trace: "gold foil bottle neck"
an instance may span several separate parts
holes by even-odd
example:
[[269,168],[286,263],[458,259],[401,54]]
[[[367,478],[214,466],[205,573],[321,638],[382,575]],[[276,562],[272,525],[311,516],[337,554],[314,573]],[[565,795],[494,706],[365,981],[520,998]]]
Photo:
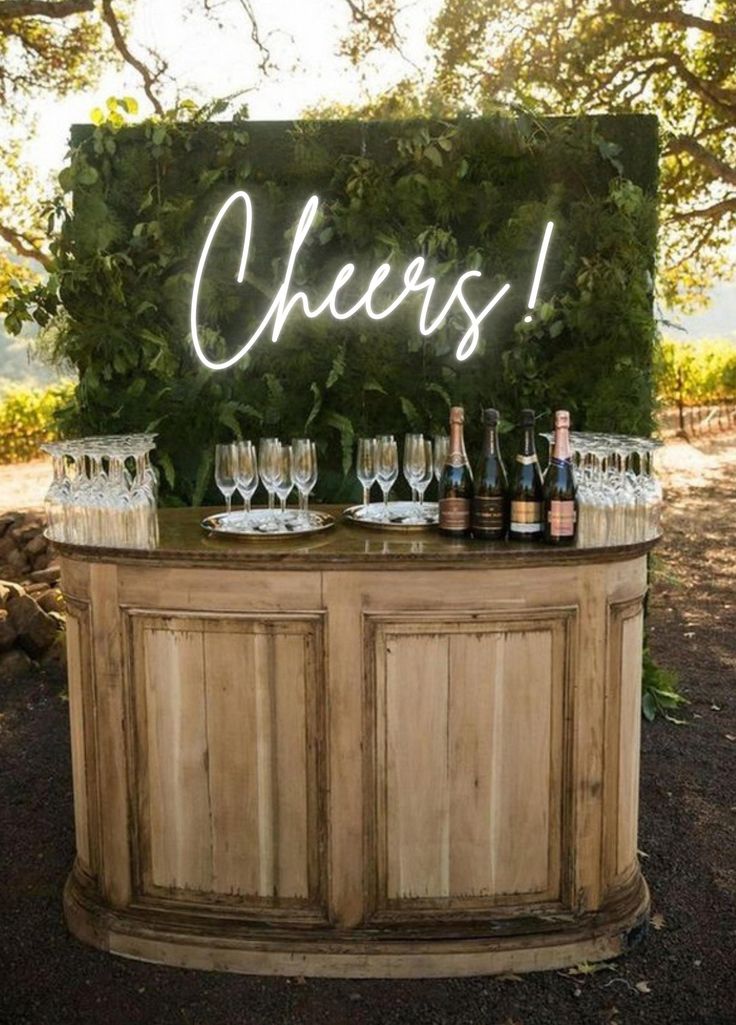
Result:
[[450,412],[450,424],[455,423],[464,424],[464,407],[451,407]]
[[561,427],[570,428],[570,415],[569,411],[563,410],[559,410],[555,412],[555,427]]

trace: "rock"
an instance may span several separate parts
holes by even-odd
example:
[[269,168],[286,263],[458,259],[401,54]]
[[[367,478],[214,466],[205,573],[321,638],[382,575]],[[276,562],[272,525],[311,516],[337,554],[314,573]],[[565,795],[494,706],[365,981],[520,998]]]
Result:
[[7,530],[11,529],[16,523],[21,522],[24,518],[24,514],[19,512],[9,512],[3,514],[0,518],[0,537],[4,536]]
[[41,532],[32,537],[31,539],[25,547],[25,550],[28,555],[35,556],[46,551],[48,542]]
[[17,632],[10,617],[9,612],[5,609],[0,609],[0,652],[4,652],[10,650],[13,646],[16,640]]
[[9,604],[8,610],[11,621],[17,633],[17,642],[31,657],[36,658],[44,652],[53,642],[58,628],[53,618],[39,607],[31,596],[24,594],[14,598]]
[[38,536],[42,536],[43,530],[43,525],[35,521],[16,526],[8,531],[8,535],[15,540],[20,547],[24,547],[30,542]]
[[48,583],[44,582],[30,582],[23,585],[26,592],[34,597],[38,602],[40,595],[48,591],[49,587]]
[[30,579],[35,582],[40,581],[50,583],[56,583],[60,578],[60,568],[58,564],[52,564],[46,568],[35,570],[30,573]]
[[0,682],[4,682],[13,677],[26,672],[30,669],[33,663],[27,653],[19,648],[15,648],[0,655]]
[[67,655],[66,638],[64,632],[58,632],[52,644],[43,655],[42,660],[44,664],[50,662],[66,666],[67,662]]
[[19,584],[5,580],[0,580],[0,605],[4,606],[14,597],[23,594],[23,589]]
[[4,560],[10,552],[15,551],[17,547],[15,541],[9,536],[4,536],[0,538],[0,561]]
[[39,605],[45,612],[49,613],[54,612],[59,613],[63,613],[65,608],[63,597],[60,591],[56,587],[48,590],[38,598],[36,599]]
[[36,555],[33,559],[33,570],[35,571],[48,568],[54,561],[54,556],[50,551],[46,550]]
[[14,551],[9,552],[5,559],[6,565],[10,566],[15,571],[21,573],[30,568],[30,563],[25,554],[25,553],[18,549],[12,550]]

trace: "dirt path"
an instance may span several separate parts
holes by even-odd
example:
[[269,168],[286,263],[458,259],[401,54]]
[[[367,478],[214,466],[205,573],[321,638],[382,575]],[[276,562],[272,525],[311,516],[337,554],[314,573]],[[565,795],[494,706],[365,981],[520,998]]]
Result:
[[0,1022],[9,1025],[350,1025],[634,1025],[736,1025],[736,599],[736,435],[691,447],[679,442],[669,445],[664,457],[668,500],[665,541],[658,551],[650,605],[651,645],[658,662],[677,670],[690,704],[677,714],[685,726],[660,720],[643,728],[640,849],[659,928],[631,955],[593,974],[548,973],[521,977],[438,981],[332,981],[259,978],[190,972],[122,960],[81,945],[67,934],[62,917],[61,890],[74,853],[67,713],[62,677],[41,673],[13,684],[0,681],[0,951]]

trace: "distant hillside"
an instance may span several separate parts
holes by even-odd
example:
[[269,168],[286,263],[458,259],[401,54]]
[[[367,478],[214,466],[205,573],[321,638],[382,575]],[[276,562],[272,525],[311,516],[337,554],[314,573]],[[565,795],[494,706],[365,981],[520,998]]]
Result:
[[31,358],[29,352],[30,339],[26,338],[9,338],[0,327],[0,389],[15,384],[20,384],[28,386],[41,386],[53,383],[59,380],[62,375],[43,365],[37,360]]

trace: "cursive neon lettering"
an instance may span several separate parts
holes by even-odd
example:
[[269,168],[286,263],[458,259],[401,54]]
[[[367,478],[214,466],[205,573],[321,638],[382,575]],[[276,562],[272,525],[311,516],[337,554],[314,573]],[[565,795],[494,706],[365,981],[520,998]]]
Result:
[[[306,203],[296,226],[283,279],[263,319],[237,352],[225,360],[213,361],[205,353],[200,337],[198,312],[202,285],[211,249],[224,218],[235,204],[242,201],[245,215],[243,242],[236,277],[238,285],[245,280],[253,226],[253,207],[249,195],[242,190],[232,194],[222,205],[209,229],[196,269],[190,309],[190,326],[193,345],[198,359],[211,370],[224,370],[239,362],[270,327],[271,342],[276,342],[295,308],[300,305],[302,314],[311,320],[328,311],[335,320],[347,320],[363,311],[371,320],[380,321],[393,314],[411,294],[423,294],[418,325],[420,333],[425,337],[434,333],[442,326],[453,307],[459,306],[469,323],[456,348],[456,358],[463,362],[474,352],[480,341],[480,327],[485,319],[511,288],[510,283],[504,284],[478,313],[474,310],[464,292],[464,287],[469,280],[483,277],[478,270],[466,271],[460,275],[438,312],[431,315],[437,280],[427,273],[424,257],[414,257],[403,272],[403,288],[382,308],[377,308],[376,294],[392,274],[391,264],[382,263],[374,271],[363,294],[348,309],[338,309],[338,296],[355,275],[355,264],[347,263],[339,269],[325,298],[313,308],[304,290],[290,291],[298,254],[313,225],[319,209],[319,198],[313,195]],[[553,224],[548,222],[541,246],[528,307],[532,308],[536,300]]]

